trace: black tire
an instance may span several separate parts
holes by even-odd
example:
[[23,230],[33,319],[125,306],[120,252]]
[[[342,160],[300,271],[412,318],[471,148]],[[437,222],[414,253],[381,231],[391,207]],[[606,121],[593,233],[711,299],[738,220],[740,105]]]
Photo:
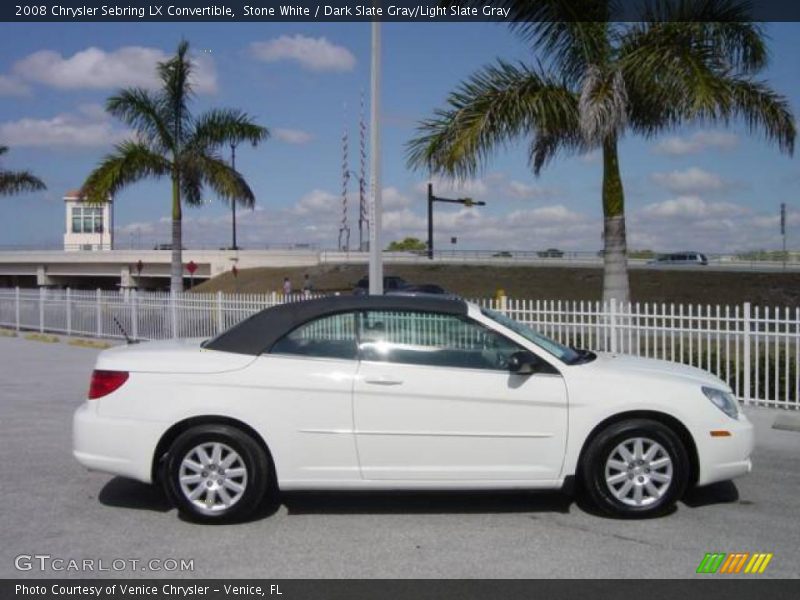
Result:
[[[269,459],[262,447],[249,435],[235,427],[227,425],[200,425],[187,430],[177,437],[168,451],[163,470],[163,484],[166,492],[182,514],[193,521],[210,523],[242,521],[250,517],[264,500],[267,492],[271,487],[272,476]],[[214,447],[222,448],[219,463],[208,462],[203,466],[214,465],[201,471],[186,467],[183,460],[200,458],[197,449],[201,448],[210,459]],[[200,480],[197,484],[193,482],[182,485],[181,474],[185,476],[199,475]],[[226,474],[224,462],[231,457],[235,459]],[[194,501],[188,496],[196,490],[199,495]],[[223,492],[228,498],[229,506],[223,498]],[[242,488],[233,490],[234,484]],[[201,461],[191,460],[195,464]]]
[[[674,431],[660,422],[647,419],[632,419],[612,424],[595,435],[586,449],[581,463],[581,480],[585,491],[596,508],[606,515],[625,518],[648,518],[662,515],[672,509],[677,500],[684,494],[689,480],[690,464],[686,448]],[[624,444],[627,450],[632,449],[636,439],[641,439],[645,450],[655,447],[657,461],[639,466],[635,461],[626,465],[624,470],[618,468],[619,447]],[[641,493],[637,501],[636,487],[640,487]],[[615,478],[612,484],[606,481],[608,476]],[[668,474],[671,479],[667,484],[663,480]],[[663,460],[666,456],[671,462],[667,466]],[[656,494],[650,493],[655,488]],[[631,469],[630,464],[637,465]]]

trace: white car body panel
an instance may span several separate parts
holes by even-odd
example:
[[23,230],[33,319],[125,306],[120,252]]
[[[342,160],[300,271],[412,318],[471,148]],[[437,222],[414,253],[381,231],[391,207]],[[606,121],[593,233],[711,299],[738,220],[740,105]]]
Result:
[[[663,361],[601,354],[592,363],[567,366],[531,342],[481,314],[479,308],[469,304],[469,317],[498,331],[558,369],[560,374],[515,375],[498,371],[406,365],[351,360],[272,355],[257,356],[202,349],[198,340],[143,343],[104,351],[98,358],[97,369],[129,371],[131,376],[121,388],[98,400],[89,400],[77,410],[74,421],[74,455],[89,468],[151,482],[157,442],[174,424],[197,417],[222,417],[246,424],[261,437],[273,457],[280,489],[416,489],[555,488],[577,472],[581,450],[591,432],[601,423],[620,414],[641,411],[666,415],[685,425],[699,454],[697,483],[702,485],[748,473],[753,442],[752,427],[743,414],[736,420],[725,415],[701,394],[702,384],[728,390],[726,383],[701,370]],[[711,437],[710,430],[730,430],[731,437]]]

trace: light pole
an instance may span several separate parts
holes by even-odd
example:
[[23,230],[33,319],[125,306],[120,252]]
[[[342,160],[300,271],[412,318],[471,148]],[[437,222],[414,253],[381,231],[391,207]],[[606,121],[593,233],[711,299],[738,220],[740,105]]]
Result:
[[428,190],[427,202],[428,210],[428,258],[432,260],[434,252],[433,231],[433,203],[437,202],[461,204],[467,207],[478,206],[484,206],[487,204],[483,201],[475,201],[471,198],[465,198],[451,199],[434,196],[432,183],[428,183]]
[[381,36],[380,21],[372,21],[371,65],[370,139],[371,200],[370,207],[371,217],[369,257],[369,295],[383,295],[383,278],[382,249],[380,238],[382,223],[381,182],[380,97],[381,63],[380,56]]
[[[236,233],[236,203],[234,199],[231,199],[232,217],[232,243],[231,250],[238,250],[237,244]],[[234,171],[236,170],[235,161],[235,154],[237,142],[234,141],[230,142],[231,152],[231,167]]]

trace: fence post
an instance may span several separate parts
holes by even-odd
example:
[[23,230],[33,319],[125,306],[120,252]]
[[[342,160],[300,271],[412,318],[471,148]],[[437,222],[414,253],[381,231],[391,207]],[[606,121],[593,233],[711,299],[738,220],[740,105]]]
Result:
[[220,333],[223,331],[224,325],[222,304],[223,302],[223,295],[222,291],[217,291],[217,308],[216,312],[217,322],[217,332]]
[[137,341],[138,337],[138,293],[136,289],[130,289],[131,311],[131,317],[132,339]]
[[21,323],[20,324],[21,318],[20,320],[21,315],[20,300],[20,289],[18,285],[15,289],[15,315],[16,331],[19,332]]
[[172,337],[177,339],[178,335],[178,321],[176,299],[176,292],[170,289],[170,306],[172,325]]
[[610,345],[610,352],[615,354],[618,350],[617,329],[616,299],[612,298],[609,303],[609,323]]
[[67,287],[65,292],[66,312],[66,335],[69,336],[71,335],[72,326],[71,319],[71,291],[69,287]]
[[751,400],[751,302],[745,302],[743,306],[743,328],[744,332],[743,347],[743,384],[744,388],[743,393],[745,403],[749,404]]
[[44,304],[45,288],[41,286],[39,288],[39,329],[40,333],[44,333]]
[[96,337],[102,337],[102,293],[100,288],[96,288]]

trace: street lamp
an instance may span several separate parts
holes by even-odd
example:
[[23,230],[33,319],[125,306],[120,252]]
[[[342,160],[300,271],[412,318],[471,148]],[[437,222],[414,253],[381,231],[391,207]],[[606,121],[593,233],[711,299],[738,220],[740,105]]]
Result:
[[434,196],[432,183],[428,183],[428,258],[432,260],[434,251],[433,234],[433,202],[439,202],[461,204],[467,207],[478,206],[484,206],[487,204],[483,201],[476,201],[468,197],[465,198],[451,199]]
[[[235,251],[239,249],[237,247],[236,232],[236,201],[233,199],[231,199],[232,217],[232,245],[231,249]],[[231,155],[231,168],[235,171],[236,168],[235,163],[235,154],[237,143],[236,141],[230,141]]]

